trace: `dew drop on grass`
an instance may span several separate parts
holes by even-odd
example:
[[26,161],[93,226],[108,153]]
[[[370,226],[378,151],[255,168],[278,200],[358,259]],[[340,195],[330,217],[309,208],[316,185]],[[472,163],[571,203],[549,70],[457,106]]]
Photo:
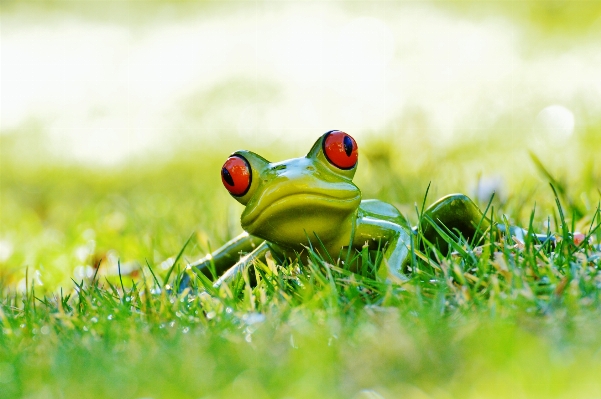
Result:
[[162,270],[166,270],[170,269],[173,264],[175,259],[171,257],[169,258],[159,264],[159,266]]
[[113,315],[111,314],[107,316],[108,321],[109,320],[113,320]]
[[251,313],[243,314],[242,319],[247,325],[251,325],[265,321],[265,315],[261,313],[253,312]]

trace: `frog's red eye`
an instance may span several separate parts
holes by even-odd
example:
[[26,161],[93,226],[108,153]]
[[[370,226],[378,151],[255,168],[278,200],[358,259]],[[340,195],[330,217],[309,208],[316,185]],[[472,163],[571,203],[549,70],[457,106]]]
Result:
[[250,187],[252,178],[251,169],[246,159],[239,155],[232,155],[227,159],[222,168],[221,173],[222,182],[227,190],[234,196],[242,196],[246,194]]
[[330,163],[341,169],[351,169],[356,165],[358,157],[358,148],[354,139],[345,132],[335,130],[327,133],[323,141],[323,152]]

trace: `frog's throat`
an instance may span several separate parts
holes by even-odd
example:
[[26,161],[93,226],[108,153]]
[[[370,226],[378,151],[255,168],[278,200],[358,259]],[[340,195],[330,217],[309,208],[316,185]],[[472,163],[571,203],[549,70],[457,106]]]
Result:
[[[321,192],[310,192],[294,193],[275,196],[268,201],[269,205],[262,207],[257,205],[251,209],[247,208],[243,213],[241,219],[241,224],[243,229],[251,233],[262,229],[261,225],[266,224],[285,224],[293,220],[299,223],[306,215],[320,213],[325,220],[330,216],[343,214],[348,215],[355,211],[359,205],[361,200],[361,193],[357,190],[350,190],[343,193],[338,192],[337,195],[331,195]],[[306,226],[306,230],[311,230],[311,226]]]

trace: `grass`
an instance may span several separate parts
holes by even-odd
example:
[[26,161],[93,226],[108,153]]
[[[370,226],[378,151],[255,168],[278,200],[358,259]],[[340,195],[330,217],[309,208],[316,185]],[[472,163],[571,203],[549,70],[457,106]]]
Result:
[[[419,143],[400,138],[364,144],[357,182],[367,198],[376,197],[396,203],[415,223],[429,182],[433,182],[426,203],[447,192],[466,191],[469,184],[492,170],[505,172],[508,196],[497,195],[487,212],[497,221],[518,224],[532,231],[545,232],[544,225],[557,235],[557,247],[541,246],[528,239],[521,243],[509,238],[473,243],[458,242],[453,253],[441,254],[431,247],[415,252],[408,281],[389,285],[345,270],[341,265],[313,254],[308,262],[278,265],[270,261],[255,265],[257,284],[250,287],[248,276],[207,296],[193,294],[179,295],[168,289],[180,278],[184,265],[237,233],[239,208],[219,186],[218,168],[231,149],[217,148],[204,153],[182,152],[171,160],[138,160],[121,169],[98,171],[56,163],[23,162],[11,150],[9,138],[3,138],[0,238],[11,253],[0,262],[0,398],[98,397],[157,398],[185,397],[198,398],[417,398],[594,397],[600,390],[601,299],[599,177],[595,156],[601,148],[583,134],[572,143],[582,163],[579,168],[547,163],[544,152],[532,160],[523,155],[530,169],[515,175],[510,164],[486,162],[509,154],[504,147],[489,141],[477,148],[490,148],[478,171],[471,169],[474,142],[460,142],[420,161],[410,156]],[[278,156],[273,149],[256,150],[274,161],[299,154],[286,148]],[[588,235],[581,245],[575,245],[570,233],[579,230]],[[201,288],[207,281],[195,280]]]

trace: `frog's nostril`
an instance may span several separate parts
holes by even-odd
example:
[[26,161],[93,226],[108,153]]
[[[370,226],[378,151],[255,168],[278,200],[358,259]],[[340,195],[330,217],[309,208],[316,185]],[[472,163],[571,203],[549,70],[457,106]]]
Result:
[[314,166],[307,166],[306,170],[307,169],[309,171],[313,171],[315,170]]
[[278,165],[273,168],[273,169],[277,171],[281,170],[285,170],[286,169],[286,165]]

